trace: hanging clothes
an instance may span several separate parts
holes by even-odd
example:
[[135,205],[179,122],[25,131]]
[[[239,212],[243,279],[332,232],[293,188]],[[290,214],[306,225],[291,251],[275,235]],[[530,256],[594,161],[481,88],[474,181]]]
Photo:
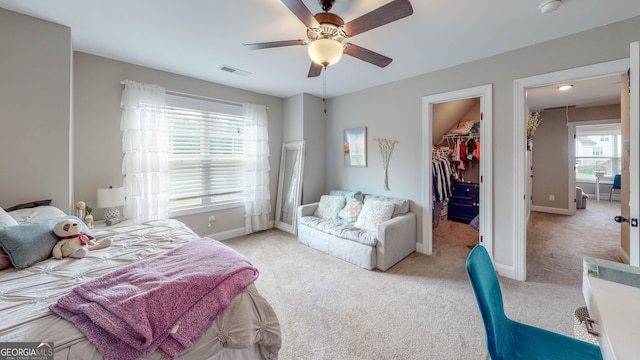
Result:
[[466,143],[467,153],[466,158],[465,156],[464,160],[474,160],[475,153],[476,147],[476,143],[474,139],[472,138],[470,138]]
[[460,139],[456,139],[455,143],[454,152],[453,150],[451,161],[460,161],[460,143],[461,143]]
[[438,155],[433,157],[432,164],[432,190],[434,201],[439,202],[447,202],[451,196],[451,189],[452,183],[451,179],[452,175],[451,170],[451,164],[447,158]]

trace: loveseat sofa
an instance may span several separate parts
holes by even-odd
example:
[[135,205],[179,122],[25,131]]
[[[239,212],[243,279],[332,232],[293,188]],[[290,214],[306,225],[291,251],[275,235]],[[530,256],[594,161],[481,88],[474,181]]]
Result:
[[416,214],[409,211],[409,200],[366,194],[356,191],[333,190],[327,195],[323,195],[319,202],[299,206],[297,216],[298,242],[369,270],[377,269],[385,271],[416,250]]

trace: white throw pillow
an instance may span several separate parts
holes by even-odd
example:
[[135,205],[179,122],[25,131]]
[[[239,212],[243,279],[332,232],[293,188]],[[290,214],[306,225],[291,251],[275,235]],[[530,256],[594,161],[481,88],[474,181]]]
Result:
[[346,201],[346,204],[338,214],[339,218],[349,223],[353,223],[357,220],[360,213],[363,207],[363,202],[353,196]]
[[378,225],[385,221],[391,219],[395,206],[393,203],[371,199],[366,201],[365,202],[356,222],[354,225],[359,228],[367,230],[376,230]]
[[319,202],[318,206],[314,212],[314,216],[326,219],[333,219],[337,218],[338,213],[345,205],[345,201],[346,201],[344,196],[322,195]]
[[18,222],[4,210],[5,209],[0,208],[0,227],[4,227],[18,225]]

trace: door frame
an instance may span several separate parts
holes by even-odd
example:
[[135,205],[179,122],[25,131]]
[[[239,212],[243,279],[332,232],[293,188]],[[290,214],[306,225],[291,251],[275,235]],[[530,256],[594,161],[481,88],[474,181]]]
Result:
[[629,58],[622,59],[539,75],[514,80],[514,143],[515,147],[514,166],[515,174],[514,199],[522,199],[514,206],[513,221],[513,237],[514,241],[513,252],[513,279],[526,281],[526,251],[527,209],[527,197],[531,194],[527,194],[526,143],[526,127],[527,117],[530,110],[527,103],[526,96],[527,89],[530,88],[550,85],[562,82],[567,82],[625,73],[629,67]]
[[[640,267],[640,235],[637,222],[640,217],[640,196],[639,192],[640,176],[640,142],[640,83],[640,42],[632,42],[630,46],[629,71],[629,103],[630,111],[629,118],[630,128],[629,177],[629,219],[632,221],[629,227],[629,262],[631,266]],[[636,223],[634,227],[633,223],[634,219]]]
[[422,200],[423,204],[422,219],[422,243],[416,244],[416,251],[425,254],[433,253],[432,228],[433,211],[432,190],[432,151],[433,143],[432,138],[433,104],[472,98],[480,98],[480,110],[481,114],[480,137],[482,156],[480,163],[480,197],[479,222],[480,226],[479,237],[481,242],[487,249],[490,255],[493,256],[493,222],[492,217],[493,199],[492,190],[493,186],[492,175],[492,122],[493,118],[492,105],[492,84],[480,86],[422,97]]

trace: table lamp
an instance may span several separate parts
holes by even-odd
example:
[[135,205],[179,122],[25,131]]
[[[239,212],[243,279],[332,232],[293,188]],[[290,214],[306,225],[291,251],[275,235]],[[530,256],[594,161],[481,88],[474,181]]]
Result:
[[119,206],[124,205],[125,201],[124,188],[122,187],[113,188],[112,186],[108,188],[99,188],[97,192],[97,208],[108,208],[104,214],[104,220],[110,220],[115,219],[120,217],[121,215],[119,211],[116,207]]

